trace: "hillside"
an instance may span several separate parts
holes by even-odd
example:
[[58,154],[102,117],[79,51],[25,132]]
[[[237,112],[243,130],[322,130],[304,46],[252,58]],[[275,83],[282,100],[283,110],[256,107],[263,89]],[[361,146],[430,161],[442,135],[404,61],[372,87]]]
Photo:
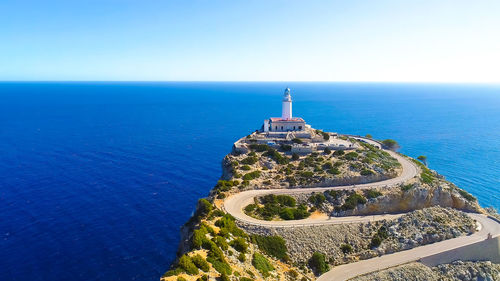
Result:
[[[161,280],[207,280],[214,277],[223,280],[313,280],[333,266],[370,258],[448,239],[468,235],[476,231],[476,223],[461,211],[481,211],[476,199],[415,160],[410,160],[417,168],[417,175],[409,180],[396,185],[362,189],[356,189],[356,185],[398,178],[402,173],[402,165],[385,150],[364,141],[344,136],[334,136],[353,145],[347,149],[332,150],[328,149],[300,154],[291,152],[287,143],[268,145],[251,141],[257,137],[253,134],[245,138],[247,149],[235,149],[223,159],[223,175],[207,197],[199,200],[195,214],[182,228],[182,240],[179,246],[178,258]],[[391,218],[373,221],[285,228],[251,224],[236,219],[224,210],[225,199],[249,190],[281,190],[299,191],[311,187],[322,187],[326,191],[318,192],[258,196],[248,205],[240,206],[248,216],[263,221],[326,220],[330,217],[363,216],[387,213],[402,213]],[[330,133],[317,132],[320,137]],[[301,140],[288,140],[290,144]]]

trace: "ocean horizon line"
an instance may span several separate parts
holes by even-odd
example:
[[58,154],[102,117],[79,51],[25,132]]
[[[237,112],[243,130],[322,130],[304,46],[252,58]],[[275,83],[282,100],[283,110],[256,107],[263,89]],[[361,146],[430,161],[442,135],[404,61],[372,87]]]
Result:
[[305,80],[293,81],[263,80],[0,80],[0,83],[313,83],[336,84],[406,84],[429,85],[483,85],[500,86],[500,82],[462,82],[440,81],[319,81]]

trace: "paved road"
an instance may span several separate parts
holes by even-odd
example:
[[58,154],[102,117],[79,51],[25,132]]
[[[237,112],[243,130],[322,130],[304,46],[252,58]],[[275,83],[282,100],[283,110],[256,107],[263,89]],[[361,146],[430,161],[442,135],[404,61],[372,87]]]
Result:
[[[269,194],[290,194],[320,192],[332,189],[345,189],[349,190],[360,189],[367,189],[379,187],[399,185],[416,176],[419,171],[415,164],[409,160],[391,151],[387,151],[402,164],[403,172],[398,177],[382,181],[352,186],[338,186],[314,188],[281,189],[259,190],[251,190],[238,193],[227,198],[224,203],[224,209],[238,220],[245,223],[270,227],[299,227],[303,226],[350,223],[357,223],[377,220],[397,218],[403,214],[364,216],[334,217],[332,218],[309,218],[301,220],[285,221],[269,221],[259,220],[248,216],[243,212],[243,208],[249,204],[253,203],[254,197]],[[493,237],[500,236],[500,224],[480,214],[468,214],[480,223],[481,230],[471,235],[452,239],[428,245],[422,246],[409,250],[386,255],[379,257],[339,266],[334,268],[321,276],[318,280],[322,281],[331,280],[345,280],[363,274],[417,260],[420,258],[457,248],[484,240],[489,232]],[[355,137],[377,146],[380,147],[379,143],[363,138]]]
[[467,214],[481,224],[481,229],[473,234],[468,236],[464,236],[414,248],[409,250],[399,252],[344,265],[337,266],[319,277],[317,281],[338,281],[347,280],[356,276],[399,265],[417,260],[421,258],[429,256],[485,240],[489,232],[494,237],[500,236],[500,224],[497,222],[481,214]]
[[395,218],[401,215],[386,215],[364,216],[339,217],[325,218],[307,218],[302,220],[284,221],[266,221],[253,218],[244,213],[243,208],[253,202],[255,197],[270,194],[295,194],[302,193],[321,192],[332,189],[342,189],[346,190],[365,189],[397,185],[403,183],[417,175],[419,169],[411,161],[391,151],[387,151],[401,163],[403,169],[401,174],[397,177],[390,179],[377,182],[348,186],[340,186],[309,188],[281,189],[254,190],[244,191],[228,197],[224,202],[224,209],[238,220],[250,224],[272,227],[302,226],[311,225],[317,225],[351,223],[366,222],[370,221]]

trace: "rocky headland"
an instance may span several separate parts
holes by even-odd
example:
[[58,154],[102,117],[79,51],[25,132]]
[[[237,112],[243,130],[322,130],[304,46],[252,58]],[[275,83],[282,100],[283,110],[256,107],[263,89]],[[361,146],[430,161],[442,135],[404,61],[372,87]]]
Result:
[[[348,143],[337,150],[321,147],[310,153],[291,153],[291,146],[304,141],[299,139],[290,139],[270,144],[259,142],[259,133],[254,133],[238,141],[238,147],[223,159],[223,174],[207,198],[200,199],[193,217],[181,228],[181,239],[177,259],[161,280],[313,280],[334,266],[376,257],[474,233],[478,224],[464,212],[483,212],[476,199],[418,161],[411,159],[417,170],[416,176],[399,184],[366,189],[356,189],[356,185],[396,178],[403,173],[401,164],[377,143],[355,138],[311,130],[312,138],[324,142],[337,138]],[[319,192],[258,196],[248,206],[240,206],[248,216],[267,221],[279,221],[356,216],[373,216],[389,213],[394,214],[394,218],[355,223],[329,224],[309,226],[279,227],[251,224],[236,219],[226,212],[224,205],[226,198],[244,191],[252,190],[285,189],[295,190],[308,187],[324,187],[337,186]],[[463,264],[477,268],[480,276],[498,271],[497,264]],[[445,276],[441,269],[425,267],[438,278]],[[449,276],[463,276],[452,268],[445,270]],[[379,272],[381,278],[392,273]]]

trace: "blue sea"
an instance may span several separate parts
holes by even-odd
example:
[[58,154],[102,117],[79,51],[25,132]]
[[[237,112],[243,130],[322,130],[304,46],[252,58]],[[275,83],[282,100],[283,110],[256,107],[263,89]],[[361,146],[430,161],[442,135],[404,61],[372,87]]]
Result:
[[80,83],[13,83],[0,83],[0,280],[158,280],[174,259],[179,240],[179,228],[190,216],[198,198],[206,196],[221,174],[221,159],[229,152],[234,141],[260,127],[265,117],[280,116],[282,94],[285,87],[291,87],[294,101],[293,114],[303,118],[315,128],[336,132],[364,135],[368,133],[379,139],[394,138],[401,144],[401,152],[412,156],[427,155],[430,167],[479,198],[481,205],[500,207],[500,85],[398,84],[370,83],[124,83],[112,82]]

